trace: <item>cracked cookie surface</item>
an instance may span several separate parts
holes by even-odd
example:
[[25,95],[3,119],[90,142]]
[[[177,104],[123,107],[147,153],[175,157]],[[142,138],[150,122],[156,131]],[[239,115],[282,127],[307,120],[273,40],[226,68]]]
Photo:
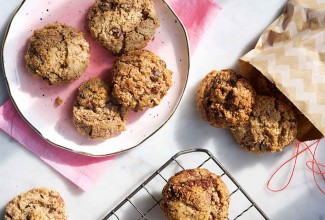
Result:
[[159,26],[159,22],[154,7],[154,3],[150,0],[97,0],[88,13],[88,27],[91,34],[100,44],[115,54],[121,54],[130,51],[144,48],[152,38],[156,30]]
[[203,168],[198,168],[196,169],[190,169],[179,172],[169,179],[162,192],[163,198],[160,206],[169,220],[181,220],[185,219],[190,220],[223,220],[228,217],[228,212],[230,200],[230,196],[227,187],[222,180],[221,177],[214,174]]
[[25,55],[25,59],[27,70],[35,76],[42,78],[50,84],[67,83],[79,78],[84,72],[88,66],[90,55],[88,42],[84,39],[83,34],[74,28],[64,24],[55,23],[53,24],[47,25],[40,29],[35,31],[30,39],[29,39],[27,51]]
[[152,108],[158,105],[166,94],[172,83],[172,72],[166,68],[166,63],[152,52],[145,50],[137,50],[126,53],[117,59],[113,71],[113,95],[123,107],[129,108],[135,111],[143,110],[148,107]]
[[198,112],[200,113],[201,117],[215,127],[222,128],[232,128],[247,121],[252,110],[255,99],[255,92],[248,82],[234,71],[229,69],[218,71],[215,70],[209,73],[201,82],[197,91],[196,100]]
[[246,123],[233,130],[232,131],[237,142],[243,147],[248,150],[256,153],[260,153],[280,151],[286,146],[294,141],[297,133],[297,124],[293,110],[283,102],[272,97],[264,96],[256,96],[256,103],[249,119]]
[[27,192],[21,194],[17,196],[8,203],[6,207],[4,220],[24,220],[28,219],[33,220],[66,220],[67,218],[65,210],[65,205],[63,200],[58,192],[54,190],[50,190],[46,188],[34,188]]
[[73,122],[78,131],[82,134],[92,139],[104,139],[108,138],[114,134],[119,133],[125,130],[125,122],[127,114],[126,110],[118,104],[113,100],[111,94],[111,90],[107,84],[102,80],[97,78],[93,78],[81,84],[78,90],[78,94],[73,108]]

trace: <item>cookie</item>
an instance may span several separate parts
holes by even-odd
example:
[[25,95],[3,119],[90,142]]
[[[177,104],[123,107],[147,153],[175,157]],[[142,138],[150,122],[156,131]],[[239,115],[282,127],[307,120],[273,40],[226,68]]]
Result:
[[78,90],[78,94],[73,108],[73,123],[77,129],[81,134],[86,136],[92,139],[104,139],[108,138],[114,134],[119,133],[125,130],[125,122],[127,113],[125,109],[115,102],[111,95],[111,90],[107,84],[102,80],[97,78],[93,78],[81,84]]
[[297,133],[297,122],[293,110],[283,102],[273,97],[263,96],[257,96],[254,108],[248,121],[244,124],[237,127],[237,129],[233,129],[232,132],[235,138],[240,145],[249,151],[260,153],[280,151],[286,146],[294,141]]
[[159,22],[154,7],[154,3],[150,0],[97,0],[95,4],[91,8],[88,13],[88,27],[91,34],[100,44],[115,54],[120,54],[131,51],[144,48],[153,37],[157,28],[159,27]]
[[67,218],[65,210],[65,205],[63,200],[58,192],[45,188],[34,188],[27,192],[21,194],[17,196],[8,203],[6,207],[4,220],[24,220],[28,219],[33,220],[66,220]]
[[169,220],[181,220],[185,219],[192,220],[208,220],[212,219],[219,220],[223,220],[228,217],[228,212],[230,200],[229,192],[226,186],[220,177],[215,174],[211,173],[206,169],[202,168],[198,168],[196,169],[190,169],[179,172],[169,179],[162,192],[163,198],[160,206]]
[[198,88],[196,98],[197,108],[202,118],[213,126],[219,128],[233,128],[247,121],[252,110],[255,99],[255,92],[249,83],[242,77],[232,70],[227,69],[225,70],[217,71],[215,70],[211,72],[203,79]]
[[88,42],[84,39],[83,34],[74,28],[64,24],[54,23],[55,24],[50,24],[34,32],[31,38],[29,39],[27,51],[25,55],[25,59],[27,70],[35,76],[40,77],[51,85],[61,83],[68,83],[80,77],[84,72],[88,66],[90,55]]
[[282,93],[281,92],[277,87],[264,76],[261,73],[255,80],[255,89],[258,95],[260,95],[274,97],[279,100],[283,102],[287,105],[294,111],[295,115],[300,115],[302,114],[298,108]]
[[145,50],[135,50],[127,53],[118,58],[113,69],[113,95],[120,104],[135,111],[143,110],[148,107],[151,108],[157,106],[165,95],[172,84],[172,72],[166,68],[166,63],[152,52]]

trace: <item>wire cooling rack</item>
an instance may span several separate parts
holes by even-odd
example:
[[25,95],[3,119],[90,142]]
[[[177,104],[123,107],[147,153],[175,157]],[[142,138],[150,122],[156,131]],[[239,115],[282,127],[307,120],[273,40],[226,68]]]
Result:
[[250,220],[269,219],[261,209],[252,199],[240,185],[222,165],[208,150],[202,149],[192,149],[188,150],[182,151],[175,155],[163,165],[128,196],[107,215],[102,220],[132,220],[136,219],[143,220],[154,220],[165,219],[164,214],[160,208],[159,205],[162,199],[161,191],[169,178],[179,171],[192,168],[206,168],[221,177],[229,189],[231,199],[230,203],[228,220],[234,220],[238,219],[243,220]]

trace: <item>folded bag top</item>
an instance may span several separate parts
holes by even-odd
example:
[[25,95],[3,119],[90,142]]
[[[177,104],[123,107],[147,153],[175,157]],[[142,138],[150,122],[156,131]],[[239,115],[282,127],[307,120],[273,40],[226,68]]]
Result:
[[298,110],[296,117],[298,121],[298,129],[297,140],[304,141],[322,138],[325,133],[325,60],[324,52],[325,44],[325,22],[324,17],[325,7],[325,3],[317,3],[317,1],[307,0],[290,0],[286,6],[284,11],[261,35],[255,48],[242,57],[239,61],[241,74],[255,84],[256,80],[263,75],[270,81],[290,100]]

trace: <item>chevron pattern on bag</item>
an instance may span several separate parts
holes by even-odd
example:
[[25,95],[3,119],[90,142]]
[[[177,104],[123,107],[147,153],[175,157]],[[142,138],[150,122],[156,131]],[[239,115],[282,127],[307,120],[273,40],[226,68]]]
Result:
[[[284,12],[263,32],[255,48],[240,59],[246,64],[254,67],[258,70],[277,86],[280,91],[289,98],[292,102],[313,124],[324,136],[325,132],[325,0],[289,0]],[[252,68],[241,68],[241,71],[244,71],[243,75],[247,75],[246,70]]]

